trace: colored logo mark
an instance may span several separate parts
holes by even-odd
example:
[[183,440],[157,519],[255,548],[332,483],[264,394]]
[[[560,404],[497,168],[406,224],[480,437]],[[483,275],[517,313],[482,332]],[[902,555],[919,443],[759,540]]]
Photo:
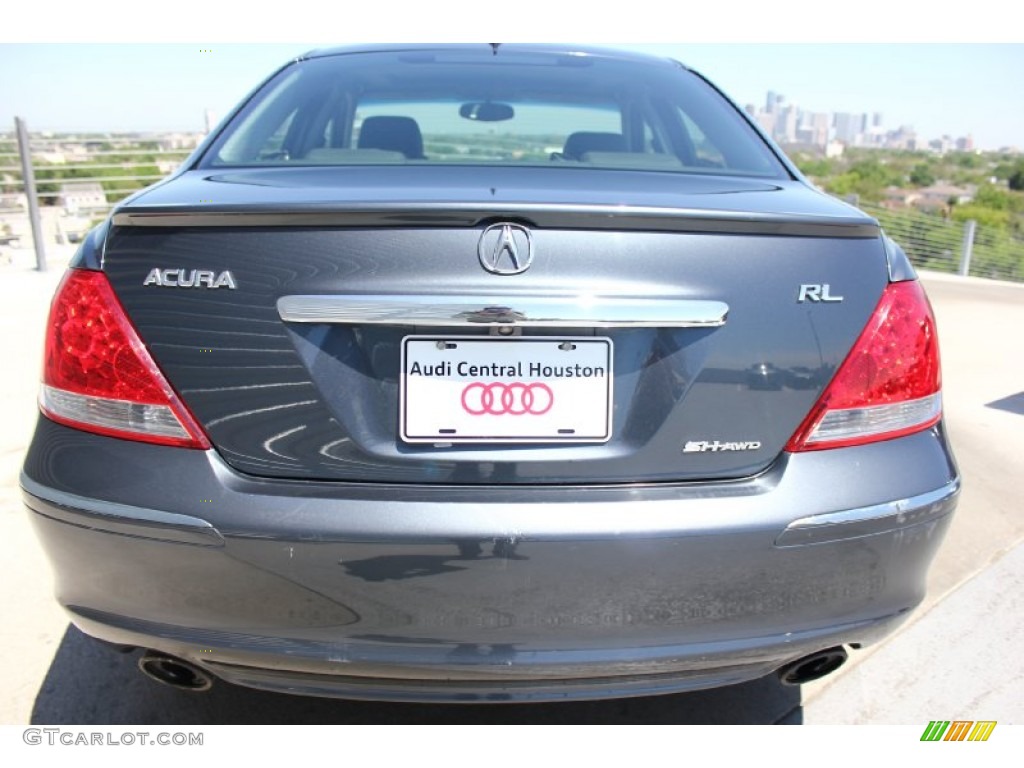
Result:
[[998,721],[930,721],[921,737],[920,741],[987,741]]
[[542,382],[529,383],[515,382],[508,384],[498,382],[487,384],[480,382],[472,382],[465,387],[461,396],[461,404],[465,412],[472,415],[492,414],[496,415],[507,414],[518,416],[526,414],[543,415],[551,409],[554,400],[552,389]]

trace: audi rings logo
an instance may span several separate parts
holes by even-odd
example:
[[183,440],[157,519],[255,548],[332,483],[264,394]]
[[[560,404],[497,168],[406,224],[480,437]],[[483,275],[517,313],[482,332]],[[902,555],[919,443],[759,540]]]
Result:
[[461,404],[466,413],[476,416],[487,414],[492,415],[541,415],[547,413],[553,405],[554,399],[552,391],[546,384],[539,382],[527,384],[522,382],[504,383],[498,382],[487,384],[480,382],[474,382],[467,385],[462,391]]

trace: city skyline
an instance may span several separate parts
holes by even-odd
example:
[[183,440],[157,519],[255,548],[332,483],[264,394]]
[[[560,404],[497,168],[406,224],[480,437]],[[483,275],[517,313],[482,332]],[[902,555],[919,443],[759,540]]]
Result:
[[[883,113],[816,111],[806,110],[788,101],[785,95],[774,91],[767,91],[763,105],[747,104],[743,108],[765,132],[784,147],[811,148],[823,151],[827,157],[838,156],[845,147],[872,148],[917,151],[932,150],[943,154],[950,151],[971,151],[975,149],[973,135],[957,136],[946,134],[931,139],[919,135],[913,125],[903,123],[894,128],[886,125]],[[1006,146],[999,149],[1014,152],[1021,151],[1015,146]]]
[[[804,43],[789,45],[760,43],[743,45],[698,43],[613,45],[609,46],[678,59],[705,74],[740,106],[762,105],[767,91],[785,94],[787,102],[809,113],[884,114],[890,128],[911,124],[923,145],[944,135],[956,138],[971,135],[976,149],[1024,148],[1024,101],[1004,95],[1007,79],[1024,71],[1024,45],[925,44],[903,45],[845,43],[826,45]],[[222,117],[257,83],[290,58],[320,46],[313,44],[153,44],[0,44],[0,70],[19,73],[19,77],[0,80],[0,131],[10,130],[15,114],[25,118],[33,131],[202,131],[206,109]],[[108,77],[120,87],[100,87]]]

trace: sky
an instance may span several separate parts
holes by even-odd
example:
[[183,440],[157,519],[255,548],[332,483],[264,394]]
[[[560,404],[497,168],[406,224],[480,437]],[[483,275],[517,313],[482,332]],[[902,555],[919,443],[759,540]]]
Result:
[[[484,1],[442,0],[407,7],[432,9],[421,17],[398,12],[399,5],[377,12],[362,12],[342,23],[295,23],[296,19],[315,19],[329,4],[303,13],[305,0],[292,0],[278,26],[248,27],[237,13],[219,16],[201,3],[179,0],[172,14],[146,20],[137,3],[122,6],[131,11],[118,24],[83,16],[84,10],[117,3],[66,4],[77,15],[63,16],[59,4],[35,11],[14,10],[15,20],[0,31],[0,131],[9,130],[15,115],[25,118],[31,130],[201,130],[206,108],[221,118],[255,85],[289,59],[313,48],[357,42],[431,41],[466,42],[481,38],[596,44],[674,57],[704,73],[738,103],[763,105],[768,89],[785,95],[788,101],[813,112],[881,112],[886,129],[912,124],[922,139],[972,134],[977,148],[1024,147],[1024,33],[1006,41],[985,10],[989,0],[972,2],[974,13],[929,26],[920,12],[902,18],[881,0],[861,0],[856,14],[820,3],[774,3],[771,17],[758,12],[762,6],[731,0],[717,15],[695,17],[682,3],[645,5],[652,0],[631,0],[625,19],[593,17],[594,24],[579,26],[579,6],[558,7],[535,0],[488,6]],[[472,19],[487,9],[518,9],[514,16],[492,10],[486,18]],[[196,24],[190,13],[205,13],[207,24]],[[209,31],[210,39],[195,40],[198,28]],[[669,7],[677,9],[675,17],[660,19]],[[930,5],[940,19],[943,3]],[[301,30],[309,36],[293,39],[293,30]],[[674,35],[680,42],[655,42]]]

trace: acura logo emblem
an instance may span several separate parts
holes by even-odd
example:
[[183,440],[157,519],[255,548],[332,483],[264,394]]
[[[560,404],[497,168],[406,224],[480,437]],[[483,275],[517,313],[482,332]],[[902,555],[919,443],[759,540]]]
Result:
[[489,272],[500,275],[510,275],[522,273],[530,267],[533,259],[532,237],[528,229],[518,224],[500,223],[487,227],[482,234],[478,246],[478,254],[481,265]]

